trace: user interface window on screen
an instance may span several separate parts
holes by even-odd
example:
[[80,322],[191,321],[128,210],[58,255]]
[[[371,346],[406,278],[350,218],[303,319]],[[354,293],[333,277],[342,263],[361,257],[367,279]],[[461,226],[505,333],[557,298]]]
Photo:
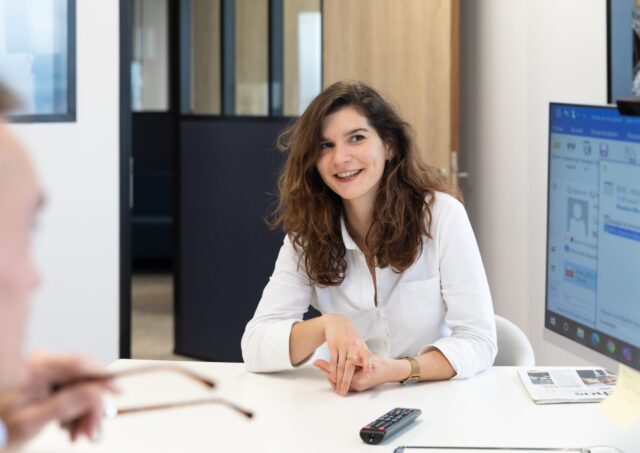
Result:
[[547,301],[546,325],[551,329],[625,363],[640,369],[640,117],[621,116],[616,109],[552,104],[550,111]]

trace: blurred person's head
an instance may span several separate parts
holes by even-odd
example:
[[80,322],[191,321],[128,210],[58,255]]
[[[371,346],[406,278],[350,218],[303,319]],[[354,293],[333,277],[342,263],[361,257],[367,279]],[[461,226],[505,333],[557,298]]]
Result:
[[5,116],[8,111],[16,106],[15,97],[0,83],[0,389],[14,385],[19,381],[22,371],[22,346],[26,323],[29,297],[38,284],[38,275],[30,255],[30,231],[41,200],[41,190],[33,168],[25,150],[10,131]]

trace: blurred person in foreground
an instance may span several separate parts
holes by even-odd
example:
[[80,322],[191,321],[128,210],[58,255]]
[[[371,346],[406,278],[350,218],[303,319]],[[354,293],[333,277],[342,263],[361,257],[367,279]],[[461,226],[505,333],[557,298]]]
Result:
[[89,383],[70,385],[58,390],[58,386],[71,383],[83,377],[105,372],[103,366],[90,358],[79,354],[58,356],[42,352],[36,353],[26,359],[22,356],[23,342],[29,307],[29,298],[39,283],[39,276],[30,255],[31,231],[43,197],[35,172],[26,152],[9,130],[5,114],[17,106],[16,98],[0,82],[0,450],[18,447],[32,438],[49,422],[56,421],[68,430],[72,441],[83,435],[96,440],[103,413],[101,393],[116,390],[112,382]]

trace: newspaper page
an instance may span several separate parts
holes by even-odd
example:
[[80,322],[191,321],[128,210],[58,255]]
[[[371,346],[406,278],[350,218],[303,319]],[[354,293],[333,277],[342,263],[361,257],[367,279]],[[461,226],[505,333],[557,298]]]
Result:
[[541,368],[534,369],[523,369],[517,370],[520,378],[533,401],[537,404],[569,403],[588,402],[599,402],[613,393],[617,379],[616,375],[602,368],[575,369]]

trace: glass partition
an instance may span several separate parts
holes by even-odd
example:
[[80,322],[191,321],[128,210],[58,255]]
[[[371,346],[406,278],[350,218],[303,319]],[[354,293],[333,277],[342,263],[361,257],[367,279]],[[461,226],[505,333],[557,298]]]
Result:
[[200,114],[217,115],[221,114],[221,6],[221,0],[183,0],[180,5],[181,77],[181,112],[185,114]]
[[301,114],[313,98],[321,91],[322,79],[322,42],[321,0],[284,0],[283,17],[284,64],[283,79],[283,115],[288,116],[296,116]]
[[180,83],[181,113],[199,115],[246,116],[295,116],[301,113],[313,97],[320,92],[322,84],[322,39],[321,0],[181,0],[180,5]]
[[168,49],[168,0],[133,0],[133,15],[134,26],[133,37],[133,58],[131,70],[132,96],[132,108],[133,112],[152,111],[165,111],[169,110]]
[[235,115],[267,116],[269,112],[269,93],[268,89],[269,77],[269,69],[268,0],[235,0]]

